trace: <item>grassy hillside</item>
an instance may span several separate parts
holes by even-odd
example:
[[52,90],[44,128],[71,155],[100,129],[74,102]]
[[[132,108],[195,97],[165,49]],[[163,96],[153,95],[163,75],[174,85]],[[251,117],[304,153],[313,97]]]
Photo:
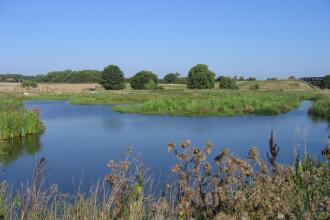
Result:
[[239,88],[239,89],[243,89],[246,90],[251,89],[254,85],[258,84],[260,88],[260,90],[272,91],[277,90],[285,90],[283,91],[290,90],[301,90],[308,91],[315,90],[310,85],[302,81],[294,80],[268,80],[266,81],[238,81],[237,84]]

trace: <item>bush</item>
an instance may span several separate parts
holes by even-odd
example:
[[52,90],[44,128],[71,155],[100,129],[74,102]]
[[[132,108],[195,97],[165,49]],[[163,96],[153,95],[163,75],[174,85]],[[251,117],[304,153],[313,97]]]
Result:
[[169,83],[171,84],[176,83],[177,80],[180,75],[181,74],[175,73],[170,73],[166,75],[165,75],[163,79],[164,81],[164,83]]
[[255,84],[250,86],[251,91],[252,90],[256,90],[260,89],[260,85],[257,83]]
[[29,80],[23,80],[21,85],[22,85],[23,88],[36,88],[37,87],[37,83],[33,81]]
[[219,88],[222,89],[238,89],[237,85],[236,84],[236,80],[233,79],[229,77],[221,76],[223,77],[219,77]]
[[158,84],[158,80],[157,75],[156,75],[150,71],[140,71],[131,78],[130,83],[132,89],[156,89]]
[[211,71],[209,70],[207,65],[203,64],[199,64],[190,69],[190,70],[188,74],[187,81],[187,88],[192,89],[212,89],[214,86],[214,82],[215,74]]
[[125,80],[123,72],[122,72],[118,66],[114,65],[109,65],[104,69],[102,73],[101,78],[100,84],[107,90],[120,90],[125,88]]
[[325,76],[321,83],[321,86],[319,86],[323,89],[330,89],[330,75],[326,75],[328,76]]

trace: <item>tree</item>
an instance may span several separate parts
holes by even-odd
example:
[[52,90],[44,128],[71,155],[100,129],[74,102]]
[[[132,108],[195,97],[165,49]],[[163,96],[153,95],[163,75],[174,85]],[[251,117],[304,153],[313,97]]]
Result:
[[158,84],[158,79],[157,75],[156,75],[150,71],[141,71],[137,73],[130,79],[130,84],[133,90],[134,89],[156,89]]
[[221,77],[219,77],[219,88],[222,89],[238,89],[237,85],[236,84],[236,80],[229,77],[223,76]]
[[320,88],[321,87],[323,89],[330,89],[330,75],[326,75],[328,76],[325,76],[321,82]]
[[180,75],[179,73],[170,73],[166,75],[165,75],[163,79],[164,81],[164,83],[168,83],[172,84],[175,83]]
[[214,87],[214,85],[215,73],[214,73],[208,69],[208,66],[204,64],[199,64],[190,69],[190,70],[188,74],[187,81],[187,88],[192,89],[210,89]]
[[122,72],[118,66],[114,65],[109,65],[104,69],[102,73],[101,78],[100,84],[107,90],[120,90],[125,88],[125,80],[123,72]]
[[21,85],[22,85],[23,88],[36,88],[38,86],[36,82],[29,80],[23,80]]

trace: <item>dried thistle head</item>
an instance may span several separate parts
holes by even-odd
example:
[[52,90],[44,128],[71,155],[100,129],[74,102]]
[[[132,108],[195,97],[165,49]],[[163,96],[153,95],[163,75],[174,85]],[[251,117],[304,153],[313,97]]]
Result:
[[197,155],[201,152],[200,148],[197,148],[197,147],[193,149],[193,154],[196,156]]
[[209,142],[207,142],[204,148],[204,149],[209,155],[212,151],[213,147],[213,143]]
[[172,173],[173,172],[174,173],[178,173],[182,171],[182,167],[178,164],[177,164],[175,165],[171,168]]
[[110,168],[114,168],[116,164],[114,160],[110,160],[107,164],[108,167]]
[[215,161],[219,163],[226,157],[228,156],[230,152],[228,148],[224,148],[219,155],[215,157]]
[[117,177],[115,174],[109,174],[111,175],[107,175],[105,178],[105,180],[111,184],[111,185],[115,185],[117,181],[118,178]]
[[192,143],[190,140],[185,140],[187,141],[183,141],[181,144],[181,147],[185,149],[186,148],[190,147]]
[[168,143],[167,147],[168,149],[168,151],[173,151],[176,147],[177,146],[173,143]]
[[253,146],[253,147],[249,149],[248,158],[249,159],[253,160],[257,160],[259,157],[259,153],[256,146]]
[[188,153],[179,153],[178,155],[177,153],[177,158],[182,161],[186,161],[190,159],[188,158],[190,158]]
[[130,163],[128,161],[124,161],[120,163],[120,167],[123,171],[127,171],[129,167]]

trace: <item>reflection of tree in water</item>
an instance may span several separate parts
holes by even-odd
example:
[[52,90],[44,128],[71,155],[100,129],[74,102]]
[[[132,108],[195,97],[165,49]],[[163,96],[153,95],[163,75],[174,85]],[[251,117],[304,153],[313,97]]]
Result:
[[[329,123],[327,130],[325,145],[323,149],[322,150],[322,154],[323,158],[327,161],[330,161],[330,125]],[[330,164],[329,165],[330,167]]]
[[39,151],[41,147],[40,140],[40,136],[38,135],[29,135],[29,136],[21,138],[16,138],[11,140],[5,141],[1,141],[0,144],[0,164],[4,166],[8,166],[9,165],[20,157],[27,154],[28,155],[33,155]]

